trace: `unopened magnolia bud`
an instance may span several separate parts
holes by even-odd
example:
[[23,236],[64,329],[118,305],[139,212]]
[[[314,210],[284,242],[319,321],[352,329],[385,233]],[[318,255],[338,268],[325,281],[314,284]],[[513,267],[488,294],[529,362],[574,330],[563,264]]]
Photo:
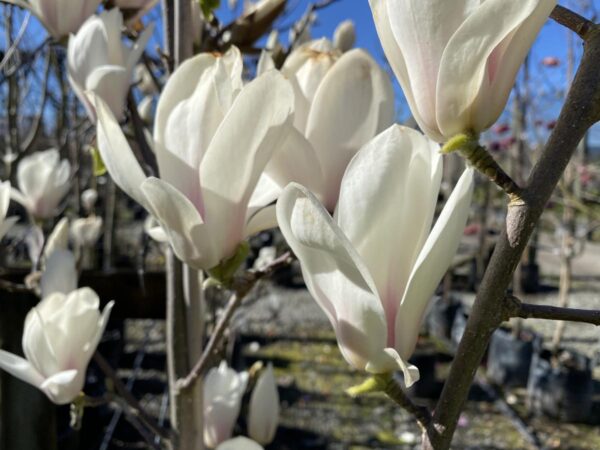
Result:
[[356,40],[356,35],[354,22],[350,20],[346,20],[338,25],[335,31],[333,39],[334,45],[336,48],[342,52],[345,52],[353,48]]
[[89,213],[94,208],[98,198],[98,192],[94,189],[89,188],[83,191],[81,195],[81,201],[83,208],[84,206],[85,211]]
[[252,393],[249,407],[248,422],[248,430],[249,436],[257,442],[263,445],[270,444],[273,440],[277,429],[279,418],[279,396],[273,370],[272,363],[262,372],[256,384]]

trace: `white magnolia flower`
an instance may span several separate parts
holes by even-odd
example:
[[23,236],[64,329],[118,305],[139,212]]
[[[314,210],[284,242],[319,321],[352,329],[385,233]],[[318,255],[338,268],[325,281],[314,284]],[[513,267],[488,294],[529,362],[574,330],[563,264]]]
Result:
[[6,215],[9,207],[11,191],[11,186],[9,181],[5,181],[0,183],[0,240],[4,236],[13,225],[18,221],[18,217],[12,216],[7,218]]
[[274,376],[272,364],[269,364],[266,370],[262,372],[257,381],[252,393],[249,406],[248,419],[248,433],[251,438],[262,445],[266,445],[272,442],[275,436],[277,430],[279,418],[279,396],[276,381]]
[[86,218],[78,218],[73,221],[71,227],[71,236],[75,245],[79,247],[93,247],[98,240],[102,232],[103,222],[102,218],[98,216],[91,216]]
[[245,391],[248,380],[248,372],[239,373],[227,366],[226,362],[222,361],[218,368],[213,368],[209,371],[204,380],[204,395],[203,400],[204,408],[204,443],[210,448],[214,448],[231,437],[232,433],[240,411],[242,397]]
[[70,188],[71,165],[66,159],[61,161],[58,150],[54,149],[38,152],[22,159],[19,163],[17,169],[17,184],[19,189],[12,189],[12,198],[22,204],[33,217],[41,219],[53,217],[59,204]]
[[278,201],[277,216],[282,233],[301,263],[303,275],[308,289],[327,315],[334,328],[343,357],[356,368],[372,373],[385,373],[399,369],[403,371],[407,386],[418,380],[418,370],[407,362],[415,347],[422,318],[431,297],[456,252],[469,211],[473,182],[473,169],[467,169],[450,196],[434,227],[430,232],[442,176],[442,163],[438,146],[416,131],[401,126],[393,126],[366,144],[349,165],[343,179],[338,205],[333,219],[314,195],[298,183],[288,186]]
[[275,154],[265,173],[278,187],[283,188],[290,182],[297,182],[307,187],[321,200],[328,210],[333,211],[338,197],[340,183],[346,167],[359,148],[394,122],[394,97],[392,85],[387,75],[365,51],[358,49],[350,50],[342,55],[329,40],[323,39],[305,45],[294,51],[287,60],[281,72],[291,80],[295,93],[295,129],[290,133],[282,151]]
[[226,441],[219,445],[215,450],[264,450],[262,446],[248,438],[241,436]]
[[85,190],[81,193],[81,203],[85,210],[85,211],[89,213],[93,210],[98,199],[98,193],[96,189],[89,188]]
[[85,107],[91,120],[95,122],[95,110],[84,92],[91,91],[102,98],[109,106],[114,115],[120,120],[123,116],[124,104],[131,81],[134,68],[152,33],[153,25],[148,26],[131,49],[123,43],[121,37],[121,30],[123,26],[123,18],[119,9],[115,8],[109,11],[104,11],[98,16],[90,17],[81,28],[76,35],[71,35],[68,47],[68,70],[70,83],[78,97]]
[[466,132],[478,133],[490,127],[501,114],[513,85],[518,70],[542,26],[556,4],[555,0],[369,0],[379,36],[386,55],[401,85],[415,119],[423,131],[431,138],[439,142],[444,142],[455,135]]
[[28,0],[31,10],[43,24],[51,35],[56,39],[66,36],[77,31],[85,21],[89,17],[95,12],[102,0]]
[[55,250],[68,250],[69,240],[69,221],[67,217],[62,217],[55,226],[54,228],[45,241],[45,245],[42,241],[43,249],[43,258],[42,262],[45,263]]
[[147,209],[161,225],[178,257],[196,269],[210,269],[234,255],[240,244],[245,238],[271,225],[264,222],[265,214],[260,210],[273,199],[263,202],[258,195],[250,201],[262,171],[273,153],[286,138],[293,115],[293,92],[287,80],[276,71],[267,72],[243,87],[241,78],[242,62],[239,50],[233,49],[224,55],[202,54],[186,61],[170,76],[159,101],[155,118],[154,143],[161,179],[145,176],[116,121],[104,103],[97,98],[99,150],[106,166],[117,185]]
[[113,306],[113,302],[108,303],[101,315],[99,311],[99,299],[95,292],[88,288],[73,290],[72,275],[75,260],[69,258],[64,251],[57,251],[50,256],[42,284],[43,300],[29,312],[25,320],[22,344],[26,359],[0,349],[0,368],[10,373],[14,376],[38,388],[47,395],[50,400],[57,404],[67,404],[74,400],[83,389],[87,366],[101,338]]

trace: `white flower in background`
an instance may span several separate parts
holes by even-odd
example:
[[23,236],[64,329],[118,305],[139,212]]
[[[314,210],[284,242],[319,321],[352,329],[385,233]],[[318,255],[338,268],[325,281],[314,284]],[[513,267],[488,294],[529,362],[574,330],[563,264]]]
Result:
[[415,119],[423,131],[432,139],[443,142],[458,134],[468,132],[478,133],[487,129],[495,122],[503,110],[515,80],[517,72],[542,26],[556,4],[556,0],[369,0],[379,36],[386,55],[400,83]]
[[293,92],[288,81],[276,71],[267,72],[244,87],[242,81],[242,60],[239,51],[234,48],[224,55],[202,54],[186,61],[174,72],[165,86],[157,107],[154,135],[154,145],[161,178],[145,176],[118,124],[104,103],[96,97],[98,116],[98,144],[103,161],[116,184],[148,210],[161,225],[178,257],[196,269],[210,269],[234,255],[245,238],[272,225],[270,216],[261,209],[273,199],[264,202],[257,196],[251,200],[260,176],[274,151],[280,147],[290,129],[293,115]]
[[282,151],[275,154],[266,171],[267,176],[281,189],[291,182],[297,182],[305,186],[318,197],[329,211],[333,211],[337,201],[341,179],[350,160],[363,145],[394,122],[394,95],[392,85],[386,73],[365,51],[358,49],[350,50],[342,55],[329,40],[323,39],[305,45],[294,51],[283,66],[282,73],[290,79],[295,90],[295,107],[294,130],[290,133]]
[[347,20],[340,23],[336,29],[334,33],[333,40],[334,47],[342,52],[345,52],[353,48],[356,41],[356,34],[354,22],[350,20]]
[[83,191],[81,195],[81,202],[86,212],[90,213],[94,208],[98,198],[98,194],[97,190],[91,188]]
[[69,294],[77,289],[78,277],[75,259],[73,253],[66,249],[56,248],[47,256],[46,263],[40,282],[41,297],[45,298],[55,293]]
[[46,281],[42,283],[43,300],[29,312],[25,320],[22,345],[26,359],[0,349],[0,368],[20,379],[38,388],[47,395],[50,400],[57,404],[67,404],[74,400],[83,389],[87,366],[101,338],[113,306],[113,302],[108,303],[101,315],[99,309],[99,298],[89,287],[70,291],[74,286],[71,277],[73,260],[60,251],[51,255],[47,271],[43,274]]
[[56,39],[63,37],[76,32],[81,26],[96,10],[101,2],[101,0],[28,0],[31,10],[43,24],[51,35]]
[[269,364],[267,368],[261,373],[252,392],[249,407],[247,427],[249,436],[254,440],[262,445],[266,445],[272,442],[275,436],[277,430],[279,418],[279,396],[276,381],[274,376],[272,364]]
[[11,185],[9,181],[5,181],[0,183],[0,240],[4,236],[13,225],[18,221],[18,217],[12,216],[7,218],[6,215],[8,211],[10,201],[11,189]]
[[115,8],[89,18],[76,35],[72,35],[69,40],[68,51],[68,70],[70,83],[76,94],[85,107],[91,120],[95,122],[95,110],[84,92],[92,91],[106,102],[115,116],[120,120],[123,116],[124,104],[132,78],[134,68],[152,33],[153,24],[149,25],[131,49],[122,42],[121,33],[123,26],[123,18],[119,9]]
[[58,150],[51,149],[44,151],[38,152],[24,158],[19,163],[17,169],[17,181],[18,189],[12,189],[12,198],[23,205],[34,218],[41,219],[52,218],[56,213],[57,207],[69,190],[71,183],[71,165],[66,159],[61,161]]
[[239,373],[228,367],[226,362],[222,361],[218,368],[213,368],[209,371],[204,380],[204,394],[203,398],[204,410],[204,442],[209,448],[213,448],[232,437],[231,436],[240,411],[242,397],[246,389],[248,378],[248,372]]
[[450,196],[435,225],[430,232],[442,176],[442,163],[438,146],[415,130],[394,125],[365,145],[351,162],[344,176],[335,217],[331,217],[313,194],[298,184],[289,185],[277,202],[277,215],[281,231],[300,262],[307,287],[332,323],[343,356],[355,368],[372,373],[384,373],[401,369],[407,386],[418,380],[418,369],[406,363],[414,350],[423,316],[430,299],[456,252],[468,216],[473,185],[473,170],[467,168]]
[[67,217],[62,217],[48,236],[45,243],[43,250],[43,263],[48,260],[51,254],[56,250],[68,250],[69,238],[69,221]]
[[219,445],[215,450],[264,450],[262,446],[248,438],[241,436],[226,441]]
[[86,218],[80,218],[73,220],[71,227],[71,236],[75,245],[78,247],[83,247],[85,248],[94,246],[98,240],[102,232],[103,222],[102,218],[98,216],[91,216]]

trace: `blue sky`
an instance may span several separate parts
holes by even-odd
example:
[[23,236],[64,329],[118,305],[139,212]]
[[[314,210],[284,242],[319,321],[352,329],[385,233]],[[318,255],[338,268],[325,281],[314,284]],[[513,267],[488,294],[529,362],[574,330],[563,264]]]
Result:
[[[549,20],[542,30],[531,52],[531,61],[532,85],[536,87],[534,98],[540,119],[546,121],[554,119],[558,113],[562,91],[565,85],[567,44],[567,36],[571,32]],[[357,35],[357,46],[368,50],[382,65],[386,62],[374,26],[368,0],[338,0],[329,6],[318,11],[318,19],[312,30],[313,37],[331,37],[338,24],[345,19],[350,19],[355,23]],[[286,29],[305,12],[307,8],[314,0],[289,0],[285,16],[276,23],[278,28]],[[31,19],[27,32],[26,46],[33,48],[44,39],[45,33],[35,19]],[[238,15],[243,0],[238,0],[239,6],[237,11],[230,11],[227,6],[227,0],[222,0],[222,5],[217,12],[217,16],[223,23],[227,23]],[[395,80],[399,121],[407,118],[408,112],[399,86]],[[541,65],[541,60],[547,56],[556,56],[563,64],[556,68],[546,68]],[[584,0],[561,0],[559,3],[577,10]],[[596,127],[593,133],[592,140],[600,145],[600,128]],[[576,54],[581,55],[581,44],[576,36],[573,41]],[[158,20],[160,15],[157,9],[147,16],[147,20]],[[155,48],[161,42],[157,33],[148,48]],[[600,11],[600,0],[591,0],[599,13]],[[0,38],[0,49],[5,47],[3,32]],[[287,32],[283,32],[281,37],[286,42]],[[589,10],[585,13],[590,14]]]

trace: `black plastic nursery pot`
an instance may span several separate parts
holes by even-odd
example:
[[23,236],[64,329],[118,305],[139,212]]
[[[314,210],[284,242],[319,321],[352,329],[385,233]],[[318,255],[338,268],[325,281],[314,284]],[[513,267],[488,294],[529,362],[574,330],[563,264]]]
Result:
[[428,333],[433,339],[444,341],[449,341],[451,338],[451,334],[452,326],[458,311],[462,310],[462,305],[459,299],[452,297],[445,299],[436,296],[427,314],[426,321]]
[[593,402],[593,384],[591,362],[589,358],[572,350],[562,350],[554,354],[548,350],[535,351],[532,360],[528,385],[528,408],[531,413],[538,415],[544,415],[563,422],[590,422]]
[[490,341],[488,353],[487,368],[487,375],[490,381],[502,387],[523,387],[527,385],[529,376],[532,358],[536,344],[541,338],[530,330],[522,330],[517,333],[505,328],[502,328],[495,331]]

